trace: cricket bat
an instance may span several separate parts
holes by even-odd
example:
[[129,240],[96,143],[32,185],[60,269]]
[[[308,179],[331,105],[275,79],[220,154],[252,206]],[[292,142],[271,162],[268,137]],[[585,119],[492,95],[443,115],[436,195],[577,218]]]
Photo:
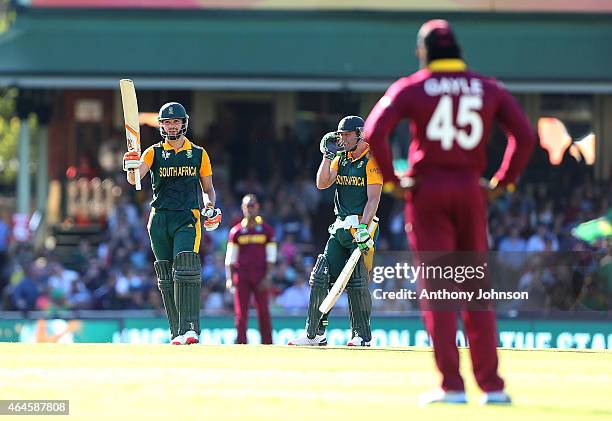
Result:
[[[141,152],[140,147],[140,130],[137,100],[134,83],[129,79],[121,79],[119,83],[120,87],[123,110],[127,144],[127,150]],[[141,179],[139,169],[135,169],[135,184],[136,190],[141,190]]]
[[[345,288],[361,256],[361,250],[357,247],[352,253],[340,274],[328,294],[319,307],[319,311],[323,313],[328,313],[338,300]],[[374,217],[368,228],[368,232],[372,236],[378,224],[379,218],[375,216]]]

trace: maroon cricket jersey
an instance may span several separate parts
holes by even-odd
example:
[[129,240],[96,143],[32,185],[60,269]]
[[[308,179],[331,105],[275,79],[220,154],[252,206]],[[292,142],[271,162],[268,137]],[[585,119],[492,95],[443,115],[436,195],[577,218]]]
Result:
[[433,60],[429,66],[407,77],[401,78],[391,85],[367,118],[364,129],[373,154],[379,165],[385,181],[398,181],[393,171],[391,151],[387,139],[399,120],[406,118],[410,120],[411,140],[408,157],[410,169],[408,176],[420,176],[432,171],[465,171],[481,175],[486,168],[486,145],[494,120],[498,121],[506,133],[508,142],[501,166],[494,176],[502,186],[514,182],[527,164],[534,144],[534,132],[528,120],[516,101],[499,82],[493,78],[480,75],[467,69],[465,63],[458,59]]
[[263,277],[267,271],[266,250],[267,244],[276,242],[273,228],[267,224],[263,223],[262,218],[257,217],[255,227],[247,228],[246,218],[231,228],[228,241],[232,243],[237,247],[238,251],[237,261],[234,265],[239,276],[246,274],[255,277]]

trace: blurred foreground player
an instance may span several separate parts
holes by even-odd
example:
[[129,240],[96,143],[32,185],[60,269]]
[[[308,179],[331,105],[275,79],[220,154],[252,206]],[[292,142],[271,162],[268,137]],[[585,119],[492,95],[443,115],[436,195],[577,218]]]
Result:
[[[534,144],[533,130],[517,102],[496,80],[468,70],[461,56],[461,51],[449,23],[443,20],[432,20],[424,24],[418,32],[416,52],[422,70],[393,83],[371,112],[365,125],[366,138],[381,169],[385,182],[385,190],[406,197],[405,216],[408,240],[417,261],[422,261],[422,252],[487,251],[487,196],[491,199],[513,184],[527,163]],[[462,310],[463,323],[469,343],[473,369],[477,383],[484,392],[483,403],[510,403],[510,397],[504,392],[504,382],[498,374],[496,324],[493,310],[476,311]],[[432,339],[436,364],[442,375],[441,389],[423,396],[422,403],[444,402],[465,403],[464,383],[459,371],[459,356],[455,341],[457,326],[456,311],[432,311],[421,303],[423,320]],[[409,173],[400,180],[394,173],[388,138],[399,119],[410,118],[412,139],[409,151]],[[506,132],[508,142],[502,164],[488,184],[480,183],[480,177],[486,166],[486,144],[495,119]]]
[[236,344],[247,344],[247,325],[249,308],[252,296],[254,297],[258,316],[262,344],[272,344],[272,331],[269,307],[269,291],[271,284],[272,269],[277,257],[277,246],[273,228],[264,222],[259,213],[260,207],[257,198],[254,194],[248,194],[242,200],[241,206],[244,219],[230,229],[225,261],[227,277],[226,287],[234,292],[235,323],[237,331]]
[[[158,284],[169,321],[172,345],[194,344],[199,342],[200,319],[201,262],[199,252],[201,237],[201,214],[205,218],[204,225],[207,232],[216,229],[221,221],[221,211],[215,207],[216,196],[212,180],[212,171],[208,154],[203,148],[192,143],[185,137],[189,118],[184,107],[180,103],[173,102],[162,105],[158,117],[160,135],[164,140],[146,149],[141,158],[137,152],[126,152],[123,165],[129,184],[135,184],[135,169],[139,168],[141,179],[150,170],[153,192],[148,228],[153,253],[155,257],[154,268],[158,278]],[[204,191],[204,209],[200,212],[198,200]]]

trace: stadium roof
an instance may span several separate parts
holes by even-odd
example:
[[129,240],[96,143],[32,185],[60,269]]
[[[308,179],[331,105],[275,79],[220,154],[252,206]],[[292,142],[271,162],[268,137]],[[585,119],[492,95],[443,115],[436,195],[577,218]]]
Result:
[[[414,51],[416,33],[422,21],[436,16],[422,13],[322,12],[192,11],[21,9],[10,30],[0,37],[0,85],[15,85],[27,87],[115,87],[118,79],[124,77],[135,79],[141,88],[194,89],[336,90],[381,91],[395,78],[413,72],[417,67]],[[612,53],[612,15],[463,13],[447,13],[461,43],[468,63],[475,70],[498,77],[516,91],[544,91],[612,92]]]
[[17,0],[17,4],[27,7],[56,8],[126,8],[139,9],[186,9],[285,10],[364,10],[379,11],[383,10],[400,11],[477,11],[500,12],[514,11],[521,12],[531,11],[548,12],[612,12],[612,4],[606,0],[584,0],[573,2],[565,0],[412,0],[378,0],[374,2],[370,0],[216,0],[81,0]]

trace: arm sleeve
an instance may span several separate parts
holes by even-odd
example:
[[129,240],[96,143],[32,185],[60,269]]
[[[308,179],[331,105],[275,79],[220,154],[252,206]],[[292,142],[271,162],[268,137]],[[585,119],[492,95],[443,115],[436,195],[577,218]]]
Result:
[[340,159],[337,155],[332,161],[330,165],[330,168],[335,171],[338,171],[339,159]]
[[225,264],[226,266],[230,266],[236,263],[238,256],[239,249],[237,244],[236,244],[232,242],[228,242],[226,252],[225,260]]
[[406,94],[406,83],[400,80],[391,85],[385,94],[374,107],[366,120],[364,129],[367,141],[370,145],[372,154],[378,163],[383,178],[385,182],[393,182],[398,183],[399,181],[393,170],[392,159],[392,154],[388,140],[389,135],[403,116],[401,110],[400,102]]
[[154,151],[153,146],[149,146],[144,152],[141,157],[141,162],[145,163],[149,168],[152,168],[154,157]]
[[277,257],[277,244],[274,242],[270,242],[266,244],[266,262],[269,263],[276,263]]
[[225,266],[229,266],[236,263],[238,257],[239,247],[236,243],[236,229],[232,228],[229,233],[225,259]]
[[230,229],[228,236],[228,243],[236,243],[236,233],[237,231],[234,226],[233,228]]
[[199,171],[199,174],[201,177],[210,176],[212,175],[212,169],[209,156],[208,155],[205,149],[202,153],[202,158]]
[[277,257],[277,245],[274,231],[270,226],[268,229],[268,236],[266,246],[266,263],[276,263]]
[[370,156],[368,162],[366,166],[366,172],[367,184],[378,184],[383,185],[383,177],[379,167],[375,159]]
[[526,116],[515,99],[500,85],[501,95],[502,95],[500,105],[497,114],[497,118],[506,133],[507,139],[507,144],[502,163],[493,178],[498,185],[505,186],[515,182],[517,178],[525,168],[528,162],[535,143],[535,137],[534,132]]

